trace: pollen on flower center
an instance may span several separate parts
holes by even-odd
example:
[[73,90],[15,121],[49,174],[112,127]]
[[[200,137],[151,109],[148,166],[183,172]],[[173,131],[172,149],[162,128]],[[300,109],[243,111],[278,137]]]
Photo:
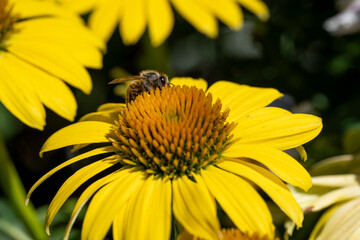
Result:
[[149,94],[145,93],[139,96],[132,102],[119,114],[118,119],[113,126],[114,134],[109,138],[116,149],[121,162],[125,165],[143,168],[148,173],[171,178],[185,174],[189,176],[200,171],[200,169],[218,162],[223,151],[231,144],[233,135],[230,133],[236,124],[225,122],[230,110],[221,112],[221,103],[219,99],[213,104],[212,95],[194,87],[182,86],[175,86],[171,87],[164,87],[161,91],[157,89]]
[[0,2],[0,51],[2,50],[6,50],[6,41],[9,37],[15,30],[14,27],[14,23],[19,19],[19,15],[12,15],[12,6],[8,6],[8,0],[4,0]]

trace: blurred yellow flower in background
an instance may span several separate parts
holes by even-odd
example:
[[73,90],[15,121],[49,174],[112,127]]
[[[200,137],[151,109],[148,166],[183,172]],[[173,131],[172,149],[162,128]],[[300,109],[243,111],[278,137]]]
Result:
[[143,34],[147,26],[151,40],[152,46],[159,46],[165,41],[172,31],[174,24],[174,15],[172,7],[200,32],[212,38],[217,36],[218,32],[218,19],[235,31],[241,29],[244,20],[242,11],[239,4],[255,14],[263,21],[267,20],[269,16],[269,12],[267,7],[262,0],[213,0],[209,1],[199,0],[130,0],[126,1],[112,0],[91,0],[87,1],[79,0],[60,0],[66,7],[81,13],[94,9],[89,18],[89,26],[100,36],[106,41],[109,39],[118,23],[119,23],[119,28],[124,44],[135,44]]
[[102,51],[106,51],[104,42],[85,27],[82,20],[73,13],[50,2],[41,1],[11,0],[1,0],[0,5],[0,100],[9,111],[21,121],[28,126],[42,130],[45,125],[45,112],[44,105],[62,117],[71,121],[75,118],[77,105],[75,99],[69,88],[64,82],[89,94],[92,88],[91,78],[85,67],[102,68]]
[[[266,236],[270,239],[274,238],[275,233],[270,212],[265,202],[256,190],[255,185],[259,186],[299,227],[302,223],[303,215],[299,206],[283,181],[306,190],[311,187],[311,177],[301,164],[282,150],[298,148],[318,135],[322,128],[321,118],[305,114],[294,114],[279,108],[266,106],[283,95],[274,89],[257,88],[224,81],[217,82],[207,89],[207,81],[188,78],[177,78],[170,81],[175,85],[142,94],[127,106],[123,104],[106,104],[100,107],[97,112],[86,115],[78,122],[62,129],[52,135],[43,145],[41,155],[45,152],[68,146],[75,145],[75,149],[86,147],[93,149],[68,160],[45,175],[30,189],[27,199],[40,184],[60,169],[78,161],[91,157],[98,158],[79,170],[65,181],[50,204],[46,218],[47,233],[54,217],[69,196],[87,180],[107,170],[107,174],[91,184],[79,197],[66,231],[66,239],[77,215],[86,202],[93,196],[86,213],[82,229],[82,239],[103,239],[112,225],[114,239],[169,239],[172,226],[172,215],[190,233],[201,238],[216,239],[220,236],[220,225],[216,211],[215,199],[240,231],[252,235]],[[93,143],[103,143],[102,147],[89,145]]]
[[[313,170],[314,174],[322,173],[321,175],[312,177],[313,187],[306,193],[297,188],[290,187],[296,199],[304,212],[315,212],[325,210],[325,211],[314,228],[310,236],[309,240],[331,240],[342,239],[346,240],[351,239],[360,239],[360,184],[359,180],[360,160],[359,156],[353,155],[342,155],[324,160],[314,165]],[[286,223],[288,235],[292,235],[294,224],[290,222]],[[327,172],[332,175],[322,175]]]

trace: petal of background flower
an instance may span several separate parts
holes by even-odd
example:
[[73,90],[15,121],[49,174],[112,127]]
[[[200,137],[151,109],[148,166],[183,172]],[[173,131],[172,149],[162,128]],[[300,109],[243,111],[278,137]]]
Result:
[[214,15],[210,11],[205,9],[202,5],[192,0],[170,0],[178,12],[192,25],[200,32],[212,38],[216,37],[218,33],[218,24]]
[[229,161],[225,161],[216,165],[221,168],[234,173],[247,179],[253,182],[260,187],[263,191],[267,193],[272,200],[296,223],[298,227],[302,227],[303,215],[302,210],[290,191],[284,183],[277,177],[269,171],[261,167],[254,164],[242,161],[234,162]]
[[91,201],[86,213],[82,228],[81,239],[103,239],[108,231],[114,219],[131,196],[139,190],[144,183],[143,173],[129,170],[122,170],[118,175],[116,180],[100,189],[95,195]]
[[239,6],[232,0],[194,0],[194,2],[198,2],[199,5],[203,5],[204,8],[208,9],[225,24],[234,30],[238,30],[243,26],[243,22],[244,18],[241,10]]
[[264,2],[260,0],[235,0],[238,2],[247,9],[255,14],[263,21],[269,20],[268,19],[270,14],[268,8]]
[[318,211],[327,207],[333,204],[350,199],[358,197],[359,199],[360,195],[360,186],[356,185],[354,186],[350,186],[337,189],[323,195],[316,200],[309,208],[313,211]]
[[124,213],[127,217],[122,232],[124,239],[131,240],[145,239],[154,240],[167,240],[170,238],[171,228],[172,227],[171,222],[171,181],[165,181],[161,178],[155,178],[154,176],[150,176],[145,181],[141,189],[132,195],[129,200],[129,204]]
[[312,177],[313,186],[336,187],[341,187],[353,185],[359,185],[358,176],[357,174],[339,174],[337,175],[328,175]]
[[162,44],[167,38],[170,34],[172,30],[174,23],[174,18],[172,10],[170,4],[168,0],[153,0],[147,2],[147,13],[149,25],[149,33],[151,42],[154,47],[158,46]]
[[79,188],[82,184],[99,173],[117,163],[116,158],[117,157],[111,156],[104,159],[100,160],[81,168],[68,178],[67,179],[60,188],[52,200],[48,208],[45,221],[45,226],[47,234],[50,235],[49,227],[52,222],[54,217],[65,202],[75,190]]
[[121,16],[123,5],[123,0],[103,0],[100,2],[99,0],[96,7],[93,11],[89,17],[88,23],[91,29],[100,37],[105,41],[108,41],[115,29],[118,22],[120,14]]
[[204,79],[200,78],[199,79],[195,79],[188,77],[174,77],[176,78],[172,78],[170,81],[172,84],[181,86],[185,85],[191,87],[189,86],[194,86],[205,91],[206,91],[208,83],[207,85],[207,83]]
[[[269,210],[264,201],[250,184],[240,177],[216,167],[211,166],[204,170],[201,171],[201,175],[210,191],[215,197],[218,202],[241,232],[246,232],[250,235],[256,233],[262,236],[267,235],[271,240],[274,236],[274,231],[275,227],[272,223],[272,218]],[[195,175],[196,181],[200,176]]]
[[240,118],[251,112],[264,107],[268,105],[276,99],[283,95],[275,89],[267,88],[262,88],[252,87],[245,85],[240,85],[236,83],[225,81],[219,81],[211,85],[207,92],[212,93],[214,102],[218,98],[220,99],[224,110],[229,107],[230,111],[227,121],[230,122],[236,121]]
[[84,67],[77,61],[68,54],[61,49],[52,47],[45,42],[34,45],[29,42],[12,39],[12,44],[8,46],[9,53],[12,53],[23,60],[28,62],[62,79],[71,85],[82,90],[84,93],[89,94],[92,88],[92,82],[90,76]]
[[84,153],[70,159],[64,162],[51,170],[44,175],[34,184],[33,185],[28,192],[25,200],[25,204],[27,205],[31,196],[31,195],[36,188],[55,173],[61,169],[78,161],[83,160],[90,157],[106,153],[114,152],[115,148],[111,146],[107,146],[105,147],[97,148],[93,150]]
[[35,81],[31,75],[27,76],[24,72],[20,71],[16,65],[13,65],[13,56],[10,54],[5,52],[1,52],[0,59],[0,65],[1,69],[0,74],[0,100],[9,111],[21,121],[31,127],[42,130],[45,125],[45,110],[31,82]]
[[77,105],[75,98],[70,90],[65,83],[60,80],[33,66],[21,60],[14,56],[10,55],[9,54],[8,59],[9,63],[16,67],[11,71],[18,71],[18,69],[21,69],[22,79],[32,84],[33,88],[43,104],[49,108],[62,117],[70,121],[73,121],[76,114]]
[[[354,232],[360,228],[360,199],[355,199],[341,205],[341,206],[334,211],[328,219],[324,227],[316,239],[323,240],[351,239]],[[359,239],[358,237],[352,239]]]
[[317,236],[323,228],[323,227],[331,216],[341,205],[339,204],[330,208],[323,214],[317,222],[315,226],[310,235],[309,240],[315,240]]
[[120,31],[122,38],[124,45],[134,44],[138,41],[143,34],[145,30],[147,22],[146,6],[145,0],[133,0],[131,1],[125,1],[122,12],[120,23]]
[[110,132],[112,124],[102,122],[90,121],[75,123],[59,130],[49,137],[44,144],[40,152],[40,157],[45,152],[64,147],[72,145],[88,143],[98,143],[109,142],[107,136]]
[[200,238],[209,239],[219,239],[220,225],[217,218],[215,202],[213,196],[210,195],[209,191],[202,178],[198,177],[195,183],[186,176],[184,176],[172,181],[173,191],[173,211],[176,218],[183,227],[191,234]]
[[80,196],[77,201],[67,225],[64,236],[64,240],[66,240],[69,238],[70,232],[75,221],[78,215],[83,207],[87,202],[100,188],[113,181],[116,179],[117,175],[121,170],[117,171],[107,175],[104,177],[96,181],[86,188],[82,194]]
[[280,110],[276,108],[268,107],[251,113],[237,120],[237,127],[233,130],[234,136],[239,139],[234,145],[253,144],[259,144],[284,150],[297,147],[306,143],[316,137],[320,132],[322,128],[322,119],[315,116],[306,114],[292,114],[284,110]]
[[312,183],[310,174],[306,170],[302,165],[289,155],[277,149],[261,145],[232,145],[223,155],[224,157],[237,158],[249,158],[253,160],[257,161],[261,163],[267,167],[283,180],[288,183],[295,186],[299,187],[307,191],[311,187]]

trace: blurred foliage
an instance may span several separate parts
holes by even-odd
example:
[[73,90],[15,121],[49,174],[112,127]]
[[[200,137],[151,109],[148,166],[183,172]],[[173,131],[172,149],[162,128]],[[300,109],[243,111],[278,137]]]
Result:
[[[276,88],[287,95],[281,101],[281,105],[294,112],[302,112],[315,114],[323,118],[324,128],[319,137],[305,145],[309,158],[305,166],[310,167],[322,158],[359,151],[360,129],[360,95],[357,86],[360,76],[360,53],[359,34],[343,37],[330,36],[322,27],[324,21],[336,13],[333,1],[292,0],[294,1],[266,1],[271,13],[270,21],[263,23],[252,15],[245,12],[246,18],[244,28],[236,33],[221,24],[219,38],[210,39],[199,33],[183,19],[177,15],[173,32],[167,41],[159,47],[153,48],[150,44],[149,37],[145,34],[140,42],[132,46],[123,46],[118,32],[114,33],[107,46],[107,52],[104,58],[104,69],[96,71],[91,69],[94,87],[91,95],[86,95],[73,88],[78,104],[78,117],[95,110],[100,105],[106,102],[123,102],[122,92],[124,88],[106,84],[114,78],[129,74],[136,74],[145,69],[154,69],[167,74],[171,77],[178,76],[202,77],[211,83],[222,79],[255,86]],[[59,129],[70,123],[47,110],[47,127],[41,132],[25,127],[0,105],[0,130],[6,138],[9,151],[27,189],[40,177],[50,169],[63,161],[67,158],[66,152],[60,150],[45,154],[42,160],[38,153],[46,138]],[[59,187],[73,169],[65,168],[60,174],[56,174],[33,194],[32,201],[38,206],[49,203]],[[293,239],[302,239],[310,233],[312,222],[308,222],[303,229],[294,233]],[[55,240],[58,232],[63,233],[65,224],[54,224],[52,232]],[[67,209],[63,208],[59,215],[66,214]],[[80,233],[74,230],[75,238]]]

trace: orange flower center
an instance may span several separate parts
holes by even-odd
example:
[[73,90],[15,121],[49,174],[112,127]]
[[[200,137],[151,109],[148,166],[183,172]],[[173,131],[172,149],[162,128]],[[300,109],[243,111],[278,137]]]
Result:
[[1,0],[0,3],[0,51],[2,50],[6,50],[6,44],[9,37],[14,31],[15,33],[14,25],[19,18],[19,16],[17,15],[12,15],[12,5],[11,8],[8,4],[8,0]]
[[171,178],[185,174],[191,176],[207,166],[217,163],[220,159],[222,152],[233,142],[231,131],[236,124],[225,122],[230,110],[221,112],[221,103],[218,99],[213,105],[212,94],[205,95],[204,91],[194,87],[182,86],[174,86],[166,87],[161,90],[157,89],[149,94],[145,93],[139,96],[121,112],[113,127],[114,132],[113,136],[109,138],[116,149],[121,162],[125,165],[143,168],[148,173]]

